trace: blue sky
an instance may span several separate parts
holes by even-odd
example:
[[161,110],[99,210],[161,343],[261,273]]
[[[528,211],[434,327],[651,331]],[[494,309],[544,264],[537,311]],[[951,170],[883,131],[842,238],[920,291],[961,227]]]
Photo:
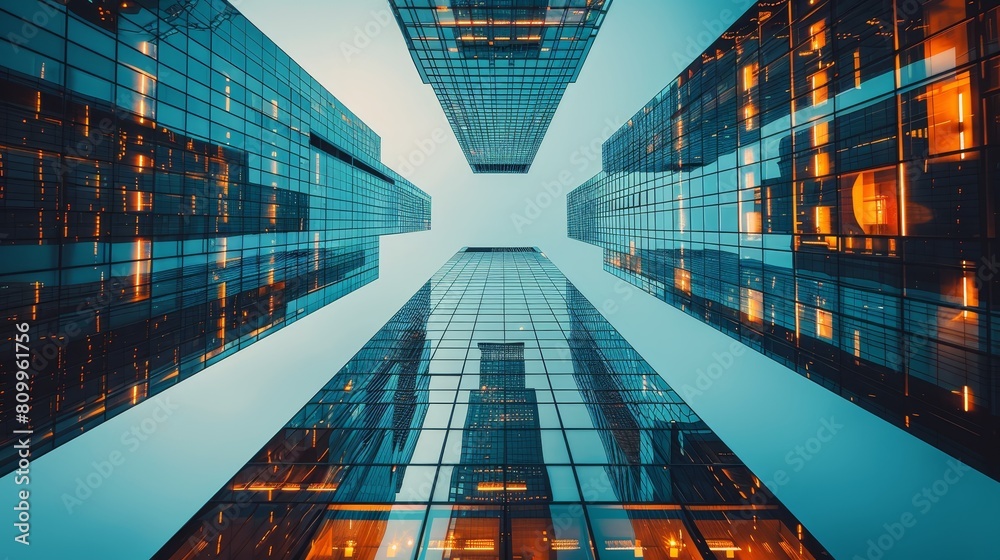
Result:
[[[714,363],[726,366],[733,340],[602,272],[600,250],[565,238],[565,193],[600,170],[599,144],[648,101],[748,5],[745,1],[672,2],[661,0],[616,0],[577,83],[569,87],[529,175],[472,175],[430,87],[421,83],[385,0],[298,0],[242,0],[237,7],[381,136],[384,162],[433,196],[433,230],[383,238],[380,280],[286,328],[163,394],[167,402],[147,401],[33,463],[34,520],[30,555],[4,538],[0,553],[15,558],[145,558],[159,548],[309,397],[315,393],[456,250],[465,245],[538,245],[680,394]],[[765,482],[776,481],[774,491],[837,558],[866,557],[867,539],[876,539],[908,512],[917,520],[882,558],[927,558],[931,549],[948,558],[994,558],[1000,485],[973,471],[947,486],[947,494],[925,511],[912,498],[945,476],[948,457],[760,355],[748,351],[741,354],[690,404]],[[62,499],[115,451],[124,458],[89,497],[69,512]],[[844,426],[805,463],[787,459],[830,421]],[[137,445],[122,443],[122,433],[153,418],[156,431]],[[0,490],[14,499],[11,476],[0,481]]]

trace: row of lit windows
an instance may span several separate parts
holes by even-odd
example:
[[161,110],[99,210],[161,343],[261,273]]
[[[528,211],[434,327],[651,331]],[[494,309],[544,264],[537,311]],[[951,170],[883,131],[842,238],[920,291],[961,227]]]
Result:
[[[428,295],[446,285],[459,293],[465,289],[481,292],[492,280],[516,282],[515,271],[532,272],[566,291],[568,297],[554,305],[573,312],[581,336],[617,344],[622,339],[546,260],[535,254],[461,253],[451,260],[313,400],[297,416],[209,503],[222,508],[234,501],[311,503],[365,502],[366,512],[378,504],[429,503],[491,504],[500,501],[517,511],[517,503],[616,502],[626,499],[644,503],[738,503],[756,491],[752,476],[710,432],[695,429],[663,430],[675,419],[680,425],[697,426],[699,420],[657,376],[619,375],[612,371],[632,371],[633,364],[598,357],[597,347],[584,344],[580,351],[596,360],[583,370],[606,371],[602,376],[581,372],[573,376],[522,375],[525,383],[561,384],[560,379],[594,387],[620,387],[614,391],[521,389],[521,357],[531,355],[528,347],[501,354],[505,359],[476,363],[477,370],[492,369],[499,373],[452,377],[427,374],[423,366],[402,361],[373,376],[365,365],[408,340],[424,341],[423,321],[436,315]],[[450,518],[444,509],[428,518],[421,504],[413,513],[428,523],[426,546],[435,550],[496,550],[498,532],[488,528],[482,535],[463,523],[453,534],[439,526]],[[181,533],[186,547],[202,538],[220,554],[244,538],[228,531],[254,532],[265,529],[258,514],[238,514],[216,540],[199,531],[222,511],[212,507]],[[568,557],[578,550],[588,528],[581,524],[573,540],[562,527],[552,549]],[[403,556],[416,552],[420,522],[406,530],[397,526],[395,549]],[[601,550],[634,552],[642,546],[623,539],[605,542]],[[267,521],[299,527],[300,514],[284,509]],[[680,554],[684,535],[675,530],[664,544],[663,554]],[[315,537],[332,546],[340,537],[331,530]],[[501,377],[511,389],[483,388],[484,378],[495,384]],[[593,429],[630,421],[636,429]],[[473,509],[477,525],[485,523],[484,510]],[[418,372],[410,386],[400,371]],[[594,511],[595,528],[602,528],[602,513]],[[496,346],[476,349],[496,357]],[[372,486],[363,482],[374,478],[390,483]],[[474,430],[475,425],[516,429]],[[574,401],[553,403],[556,393]],[[661,455],[639,455],[658,446]],[[358,540],[343,543],[354,554]],[[285,532],[282,538],[314,539]],[[513,526],[516,534],[523,519],[517,514]],[[721,480],[716,467],[726,464]],[[355,375],[351,363],[362,360]],[[673,489],[673,479],[686,481]],[[758,511],[755,523],[765,523]]]
[[[378,164],[378,138],[296,65],[278,60],[273,43],[253,47],[266,64],[248,64],[259,80],[223,60],[245,60],[243,52],[234,55],[221,31],[183,29],[154,41],[134,40],[128,27],[151,17],[149,13],[115,19],[121,30],[84,20],[78,14],[95,8],[72,2],[51,9],[52,18],[35,40],[11,50],[3,65],[13,71],[0,96],[22,110],[8,110],[0,166],[8,182],[3,198],[5,219],[19,244],[5,248],[20,266],[19,275],[3,278],[11,287],[7,313],[33,320],[42,337],[74,332],[44,370],[37,372],[34,408],[39,452],[48,450],[376,278],[378,234],[427,228],[430,197]],[[314,179],[313,160],[336,159],[309,148],[304,121],[397,182],[392,186],[338,160],[325,162],[326,179]],[[38,6],[26,2],[0,9],[0,21],[17,28],[37,14]],[[256,153],[248,155],[225,145],[249,146]],[[64,170],[66,180],[59,192],[45,185],[58,183]],[[246,24],[237,16],[224,26]],[[292,151],[308,164],[301,170]],[[38,149],[26,158],[22,146]],[[37,86],[20,74],[42,80]],[[86,243],[61,243],[77,237]]]
[[[946,433],[959,447],[987,449],[985,418],[968,414],[989,410],[992,351],[986,343],[996,323],[986,313],[985,282],[977,275],[993,220],[982,170],[993,154],[981,150],[994,115],[995,61],[974,66],[976,36],[996,37],[996,9],[974,19],[978,4],[936,0],[918,7],[914,23],[909,5],[898,30],[903,49],[893,58],[891,3],[857,6],[834,21],[828,15],[840,5],[829,2],[802,9],[813,14],[791,23],[798,49],[789,63],[788,44],[756,49],[749,38],[740,52],[724,41],[720,57],[701,59],[619,130],[604,146],[604,172],[568,195],[569,236],[605,247],[607,269],[807,375],[824,378],[845,395],[863,399],[901,425],[946,420],[964,427]],[[878,29],[849,47],[860,29]],[[983,44],[982,56],[997,51],[992,40]],[[889,18],[873,17],[870,9],[889,13]]]

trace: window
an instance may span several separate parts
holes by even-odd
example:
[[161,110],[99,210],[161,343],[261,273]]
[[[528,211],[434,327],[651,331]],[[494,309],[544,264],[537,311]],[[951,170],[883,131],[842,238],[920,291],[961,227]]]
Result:
[[897,172],[894,166],[872,171],[844,175],[840,180],[841,232],[846,235],[899,235],[899,215],[896,182]]
[[741,293],[741,310],[751,324],[761,324],[763,317],[762,313],[763,309],[763,296],[762,292],[748,288],[742,288]]
[[965,72],[903,94],[901,99],[904,157],[922,158],[927,156],[966,150],[977,145],[979,134],[975,124],[978,118],[976,105],[972,98],[970,72]]
[[833,316],[831,312],[817,308],[816,313],[816,336],[821,339],[832,340],[833,336]]

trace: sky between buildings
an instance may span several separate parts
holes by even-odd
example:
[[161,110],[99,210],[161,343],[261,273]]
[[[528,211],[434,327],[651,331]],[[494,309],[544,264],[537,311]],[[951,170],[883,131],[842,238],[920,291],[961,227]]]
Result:
[[[744,0],[669,1],[665,0],[615,0],[577,83],[570,86],[528,175],[472,175],[430,86],[422,84],[385,0],[242,0],[233,3],[251,20],[382,137],[382,161],[433,196],[433,231],[382,238],[381,279],[212,367],[163,394],[176,410],[137,448],[122,443],[121,434],[150,416],[160,403],[152,398],[35,462],[33,545],[28,556],[4,539],[0,552],[16,558],[55,558],[100,546],[110,558],[137,558],[150,556],[366,342],[453,253],[465,245],[538,246],[681,395],[713,363],[725,366],[723,375],[689,403],[765,483],[777,480],[773,491],[837,558],[867,557],[869,544],[908,511],[917,519],[881,558],[915,559],[934,549],[948,557],[987,558],[996,553],[991,536],[1000,520],[993,504],[1000,503],[1000,485],[977,473],[967,473],[925,512],[912,497],[944,477],[948,457],[760,355],[747,350],[726,366],[732,339],[601,271],[601,250],[566,238],[565,193],[600,171],[600,144],[648,101],[749,6]],[[91,495],[70,510],[62,498],[114,450],[126,459]],[[789,457],[831,419],[844,427],[805,462]],[[7,476],[1,487],[14,488]]]

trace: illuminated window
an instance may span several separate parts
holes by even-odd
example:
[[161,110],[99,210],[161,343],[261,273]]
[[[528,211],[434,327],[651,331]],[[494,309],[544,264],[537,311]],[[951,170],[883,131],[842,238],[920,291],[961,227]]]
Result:
[[917,10],[907,10],[902,13],[899,22],[901,35],[909,34],[906,41],[912,44],[925,37],[930,36],[962,20],[967,12],[964,0],[927,0],[920,3]]
[[895,166],[881,169],[846,175],[841,180],[842,232],[846,234],[867,235],[899,235],[899,215],[896,184],[897,172]]
[[761,323],[763,318],[762,312],[763,310],[763,295],[760,291],[747,288],[742,288],[741,293],[741,310],[750,323],[757,324]]
[[691,272],[677,267],[675,270],[675,288],[679,291],[688,295],[691,295]]
[[821,151],[814,154],[813,163],[814,177],[820,177],[829,174],[829,154],[824,151]]
[[757,86],[758,63],[754,62],[743,67],[742,72],[742,78],[741,82],[742,86],[742,91],[747,92],[753,87]]
[[816,206],[814,210],[815,216],[815,233],[827,234],[832,233],[831,218],[832,208],[829,206]]
[[810,76],[810,84],[812,91],[812,105],[815,106],[820,105],[826,102],[828,98],[828,71],[824,69],[816,73],[815,73]]
[[826,46],[826,22],[823,20],[810,25],[809,29],[810,39],[810,47],[812,51],[818,51]]
[[813,231],[803,231],[807,233],[823,234],[823,237],[808,239],[803,238],[802,242],[811,245],[824,245],[831,249],[836,249],[838,245],[838,236],[825,234],[833,234],[833,224],[832,217],[834,209],[832,206],[821,205],[813,207],[811,219],[813,220]]
[[756,108],[753,104],[748,102],[745,106],[744,104],[743,116],[745,120],[745,126],[748,131],[754,129],[754,117],[756,116],[757,112]]
[[975,271],[972,271],[964,273],[961,279],[961,300],[962,306],[967,308],[961,312],[962,318],[967,320],[971,318],[978,321],[978,316],[975,312],[971,313],[968,308],[975,308],[979,306],[979,288],[977,284]]
[[147,212],[152,210],[153,197],[152,193],[139,191],[134,191],[131,193],[131,202],[129,210],[136,212]]
[[903,133],[912,153],[926,152],[931,155],[963,150],[978,145],[974,129],[977,116],[974,111],[969,73],[965,72],[955,77],[940,81],[919,89],[917,93],[904,101],[904,116]]
[[833,316],[831,312],[817,308],[816,313],[816,337],[827,340],[832,340],[833,336]]
[[134,258],[132,274],[132,281],[133,285],[131,294],[133,301],[139,301],[149,298],[150,283],[152,241],[147,239],[138,239],[133,243],[134,247]]
[[811,138],[813,147],[818,147],[829,142],[829,121],[823,121],[813,124]]
[[[743,217],[740,224],[742,233],[754,235],[762,233],[762,218],[761,214],[762,202],[762,191],[759,187],[751,190],[741,191],[741,202],[740,200],[741,212]],[[752,185],[752,180],[747,182]],[[752,174],[747,175],[752,178]]]
[[975,56],[975,47],[970,47],[969,29],[974,29],[967,24],[952,25],[965,17],[966,8],[961,0],[932,1],[922,7],[922,17],[906,17],[905,12],[899,22],[906,27],[900,29],[901,40],[913,47],[903,51],[899,59],[901,84],[906,85],[911,84],[931,76],[944,73],[969,62],[971,56]]

